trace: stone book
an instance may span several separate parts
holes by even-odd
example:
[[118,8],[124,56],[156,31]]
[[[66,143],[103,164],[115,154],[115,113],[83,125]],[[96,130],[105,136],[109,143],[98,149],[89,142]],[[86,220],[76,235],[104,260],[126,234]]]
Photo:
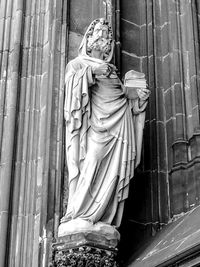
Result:
[[146,88],[147,86],[146,80],[145,78],[145,74],[141,72],[133,71],[135,70],[129,70],[125,75],[124,81],[124,85],[126,88],[126,93],[129,99],[134,99],[138,97],[137,90],[139,88]]

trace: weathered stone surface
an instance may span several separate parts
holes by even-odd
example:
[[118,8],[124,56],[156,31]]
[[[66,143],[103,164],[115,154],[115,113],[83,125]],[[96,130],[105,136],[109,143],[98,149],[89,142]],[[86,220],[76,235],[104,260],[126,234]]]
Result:
[[116,267],[118,266],[115,259],[115,252],[99,248],[97,248],[86,246],[81,246],[83,247],[76,248],[72,248],[69,250],[59,251],[59,250],[54,252],[54,258],[53,263],[55,267],[74,266],[90,266],[99,267],[103,266],[108,267]]
[[[129,21],[130,21],[130,23],[140,26],[147,22],[146,21],[146,20],[144,12],[146,8],[146,4],[144,0],[138,0],[134,1],[123,1],[121,2],[121,6],[122,18],[124,18]],[[131,13],[130,11],[131,9]]]
[[65,242],[67,247],[68,245],[72,247],[77,245],[75,244],[83,245],[91,242],[95,244],[96,243],[101,246],[106,246],[110,248],[116,248],[120,238],[120,234],[119,233],[113,226],[104,224],[100,222],[93,224],[90,222],[79,219],[75,219],[68,222],[61,223],[58,230],[58,241],[61,242]]
[[153,238],[151,244],[141,254],[136,256],[127,266],[132,267],[150,267],[162,265],[163,266],[172,266],[179,262],[179,264],[184,263],[183,267],[184,266],[196,266],[194,265],[190,265],[190,261],[195,258],[195,253],[198,259],[197,264],[199,263],[199,235],[200,211],[199,207],[194,210],[190,212],[183,216],[181,216],[164,228],[157,237]]
[[[76,232],[73,232],[73,220],[70,226],[66,229],[68,233],[64,233],[63,229],[59,229],[59,235],[58,242],[53,245],[53,262],[54,266],[73,266],[74,263],[77,267],[81,264],[84,266],[90,265],[99,267],[102,266],[117,266],[115,259],[117,252],[116,246],[117,246],[119,238],[119,233],[112,226],[100,224],[92,227],[91,223],[79,224],[79,231],[76,226]],[[67,223],[63,223],[64,228]],[[59,228],[62,227],[62,223]]]
[[[140,56],[140,35],[141,27],[140,27],[137,25],[130,23],[130,22],[123,19],[121,21],[121,35],[122,45],[122,49],[129,53],[133,53],[137,56]],[[145,29],[145,26],[144,27]]]
[[141,59],[138,57],[134,55],[130,54],[125,51],[122,50],[122,58],[121,62],[122,72],[122,76],[128,71],[132,69],[136,70],[137,71],[141,71],[141,67],[142,67],[141,63]]
[[68,47],[69,51],[68,58],[69,61],[75,58],[78,54],[77,55],[78,47],[79,47],[83,36],[77,33],[70,31],[69,34],[69,49]]

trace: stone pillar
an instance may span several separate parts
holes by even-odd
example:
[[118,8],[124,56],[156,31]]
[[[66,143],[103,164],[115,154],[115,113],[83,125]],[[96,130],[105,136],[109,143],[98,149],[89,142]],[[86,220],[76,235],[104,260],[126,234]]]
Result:
[[18,104],[19,84],[20,74],[19,76],[20,46],[22,35],[23,7],[23,1],[8,1],[1,1],[0,8],[0,68],[1,72],[0,81],[0,151],[0,227],[1,244],[0,253],[0,266],[5,266],[6,264],[5,258],[6,252],[7,231],[9,224],[9,214],[10,198],[12,179],[13,158],[15,141],[17,112]]
[[63,96],[64,76],[66,53],[67,21],[67,0],[61,0],[35,0],[31,1],[13,0],[2,0],[0,6],[0,68],[1,72],[0,83],[0,174],[0,234],[1,238],[0,261],[0,266],[13,266],[17,267],[34,266],[47,266],[49,259],[50,248],[56,226],[59,222],[61,171],[62,158]]

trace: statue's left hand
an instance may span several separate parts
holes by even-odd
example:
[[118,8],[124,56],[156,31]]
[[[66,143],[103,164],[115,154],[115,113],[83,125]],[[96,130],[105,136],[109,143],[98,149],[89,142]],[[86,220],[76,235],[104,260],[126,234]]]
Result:
[[137,91],[138,96],[140,100],[145,101],[149,98],[150,92],[150,90],[146,88],[138,88]]

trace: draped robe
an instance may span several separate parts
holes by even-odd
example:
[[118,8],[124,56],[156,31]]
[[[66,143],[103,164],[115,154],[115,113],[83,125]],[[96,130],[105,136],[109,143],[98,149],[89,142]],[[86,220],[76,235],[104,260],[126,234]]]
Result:
[[124,200],[128,197],[129,185],[130,180],[134,175],[134,170],[140,160],[143,127],[144,125],[146,102],[139,106],[139,99],[129,100],[126,95],[122,84],[114,70],[108,77],[104,76],[93,76],[92,69],[106,63],[102,60],[83,55],[69,62],[66,69],[65,85],[65,105],[64,109],[66,125],[66,154],[69,177],[69,197],[67,211],[62,220],[63,222],[73,219],[79,218],[90,221],[94,223],[101,222],[119,227],[121,221],[124,204]]

